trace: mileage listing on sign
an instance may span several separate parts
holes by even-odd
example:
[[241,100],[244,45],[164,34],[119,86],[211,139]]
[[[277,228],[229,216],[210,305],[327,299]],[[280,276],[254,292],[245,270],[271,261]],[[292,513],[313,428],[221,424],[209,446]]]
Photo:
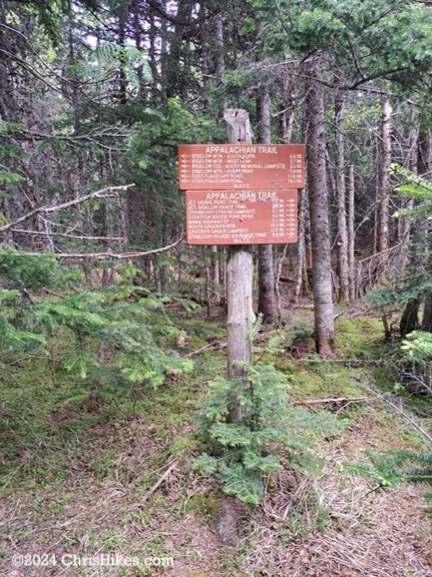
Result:
[[231,145],[227,144],[213,145],[179,145],[178,153],[179,189],[184,190],[268,190],[272,191],[304,188],[304,145]]
[[187,243],[194,245],[275,244],[295,243],[297,239],[297,190],[257,191],[202,191],[186,191],[186,205]]

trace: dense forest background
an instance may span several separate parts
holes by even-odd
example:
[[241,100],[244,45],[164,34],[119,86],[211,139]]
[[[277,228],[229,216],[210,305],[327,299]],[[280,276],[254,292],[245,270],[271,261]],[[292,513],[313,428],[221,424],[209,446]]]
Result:
[[[178,566],[165,572],[182,577],[297,575],[308,577],[431,575],[430,531],[418,485],[431,484],[432,311],[431,251],[432,4],[418,0],[201,0],[4,0],[0,5],[0,400],[0,562],[17,552],[75,550],[89,554],[118,551],[177,555]],[[232,108],[248,112],[255,143],[306,143],[306,186],[299,192],[298,243],[250,248],[254,266],[253,308],[260,314],[243,341],[252,352],[251,362],[240,363],[241,378],[226,378],[226,326],[228,246],[187,246],[184,240],[184,198],[177,181],[177,144],[226,143],[226,125]],[[63,574],[155,575],[154,569],[95,571],[66,567]],[[400,493],[382,494],[406,482]],[[34,575],[57,575],[52,567]]]
[[[384,274],[391,277],[404,260],[411,226],[404,217],[390,219],[390,214],[412,202],[395,197],[388,169],[392,161],[427,177],[430,157],[429,118],[431,8],[424,2],[318,2],[200,2],[4,2],[1,13],[1,134],[3,246],[34,253],[62,253],[64,259],[79,254],[89,283],[94,260],[84,258],[82,253],[96,253],[105,270],[114,262],[103,258],[109,252],[126,255],[172,244],[183,236],[183,201],[176,181],[176,144],[225,141],[222,119],[225,107],[242,107],[249,111],[256,140],[284,143],[308,142],[308,186],[301,195],[299,241],[296,247],[275,248],[276,257],[290,255],[288,270],[282,273],[292,285],[293,301],[310,290],[311,251],[317,267],[325,268],[314,280],[328,308],[332,292],[341,303],[360,297]],[[223,261],[217,249],[187,252],[183,246],[170,253],[176,261],[175,268],[164,266],[162,257],[152,256],[136,261],[149,282],[161,290],[175,270],[178,277],[208,276],[217,296],[223,294]],[[266,317],[274,317],[274,303],[260,305]],[[260,261],[272,256],[260,250]],[[73,200],[65,209],[53,208]],[[335,275],[328,278],[331,263]],[[199,270],[190,271],[192,261]]]

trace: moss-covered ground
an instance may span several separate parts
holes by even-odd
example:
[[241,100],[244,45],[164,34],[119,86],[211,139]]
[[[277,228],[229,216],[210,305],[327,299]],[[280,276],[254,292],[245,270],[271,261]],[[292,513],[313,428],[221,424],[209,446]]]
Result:
[[[312,570],[300,543],[312,534],[340,531],[346,524],[348,498],[344,488],[328,488],[338,506],[332,505],[322,492],[293,472],[271,481],[264,507],[246,508],[237,550],[223,548],[216,536],[212,525],[220,509],[222,496],[214,480],[199,477],[189,466],[196,452],[193,418],[209,380],[226,371],[223,322],[207,321],[200,311],[192,313],[169,313],[185,334],[177,350],[195,361],[192,375],[169,375],[161,387],[141,390],[134,398],[102,394],[98,404],[86,405],[92,382],[64,369],[60,357],[54,367],[43,358],[23,358],[0,366],[0,575],[38,577],[174,575],[178,577],[239,577],[243,575],[296,575],[303,577],[326,575],[317,566]],[[394,377],[382,361],[388,352],[379,319],[361,313],[336,320],[335,359],[324,360],[313,354],[311,311],[299,309],[292,313],[285,329],[258,334],[254,343],[254,358],[274,365],[286,375],[288,395],[292,403],[305,403],[312,399],[370,396],[363,386],[372,384],[379,392],[394,391]],[[361,449],[406,448],[421,446],[417,435],[384,404],[372,400],[326,407],[350,420],[338,439],[327,439],[316,450],[327,464],[356,457]],[[13,568],[10,560],[16,553],[56,555],[57,563],[63,553],[84,556],[117,553],[129,557],[161,556],[174,558],[174,567],[112,567],[56,566]],[[355,512],[349,523],[363,535],[369,530],[368,515]],[[268,543],[272,552],[284,550],[284,566],[271,554],[266,563],[265,547],[259,556],[257,543]],[[363,573],[346,571],[348,577]],[[421,524],[413,532],[425,530]],[[271,513],[283,509],[284,515]],[[328,478],[318,471],[318,478]]]

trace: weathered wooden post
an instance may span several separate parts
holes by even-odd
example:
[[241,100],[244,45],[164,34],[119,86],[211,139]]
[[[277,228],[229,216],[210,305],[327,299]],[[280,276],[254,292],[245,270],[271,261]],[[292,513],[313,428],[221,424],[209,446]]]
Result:
[[[227,309],[228,378],[239,379],[246,389],[248,385],[247,369],[245,365],[251,362],[251,332],[255,317],[253,310],[252,294],[253,288],[253,261],[250,247],[246,245],[230,245],[228,251],[227,274]],[[224,114],[228,142],[232,144],[252,144],[252,135],[248,113],[241,109],[225,109]],[[230,416],[233,421],[240,422],[244,415],[244,409],[237,400],[236,404]]]

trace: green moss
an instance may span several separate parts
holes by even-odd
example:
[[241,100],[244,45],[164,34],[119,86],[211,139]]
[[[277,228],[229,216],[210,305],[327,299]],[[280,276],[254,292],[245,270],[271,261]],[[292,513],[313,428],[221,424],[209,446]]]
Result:
[[221,511],[222,502],[222,498],[220,496],[214,495],[209,495],[208,498],[207,503],[207,507],[208,513],[212,519],[216,519],[219,515]]
[[194,435],[187,434],[185,435],[180,435],[176,436],[174,440],[168,445],[168,450],[171,455],[180,456],[184,455],[187,452],[194,449],[196,445],[195,443],[195,439]]
[[197,493],[185,499],[182,505],[182,514],[192,511],[200,515],[210,523],[214,522],[220,513],[222,502],[222,498],[218,495],[206,493]]
[[383,337],[382,323],[379,319],[371,317],[358,317],[344,318],[342,317],[335,322],[335,336],[334,340],[335,346],[338,350],[340,355],[347,358],[366,359],[377,359],[381,358],[385,351],[386,347]]
[[226,332],[225,328],[214,322],[204,320],[196,315],[191,318],[183,315],[176,319],[186,334],[185,350],[191,352],[203,347],[216,340],[224,340],[226,337]]
[[322,377],[310,370],[299,368],[296,373],[286,376],[291,387],[291,392],[296,395],[299,395],[306,398],[320,397],[325,390],[325,384]]

